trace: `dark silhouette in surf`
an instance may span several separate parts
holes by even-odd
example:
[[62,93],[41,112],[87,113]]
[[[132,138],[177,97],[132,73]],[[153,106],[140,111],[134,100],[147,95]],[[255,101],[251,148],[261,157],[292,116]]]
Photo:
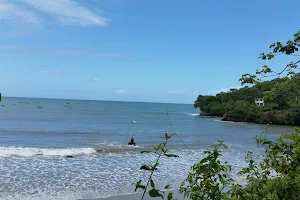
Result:
[[131,145],[135,146],[137,144],[134,142],[134,138],[132,136],[130,142],[128,142],[128,145]]

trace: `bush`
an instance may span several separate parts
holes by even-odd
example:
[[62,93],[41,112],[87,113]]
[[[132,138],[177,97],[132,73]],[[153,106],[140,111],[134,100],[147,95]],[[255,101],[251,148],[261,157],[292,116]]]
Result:
[[[292,133],[288,134],[284,134],[275,141],[269,140],[261,136],[255,138],[257,143],[260,147],[265,149],[263,156],[263,160],[259,163],[254,160],[252,152],[248,152],[245,158],[247,162],[247,166],[242,169],[238,174],[246,176],[247,185],[243,187],[235,183],[230,174],[231,170],[231,166],[226,162],[222,163],[219,158],[223,155],[220,148],[228,149],[223,143],[223,141],[219,141],[208,150],[204,151],[205,157],[191,167],[191,171],[183,182],[179,190],[186,197],[193,200],[227,200],[231,199],[238,200],[256,200],[260,199],[269,200],[295,200],[300,199],[300,132],[298,128]],[[149,182],[152,189],[148,190],[150,197],[160,197],[164,198],[164,193],[157,189],[151,177],[158,163],[150,168],[152,172],[147,185],[142,185],[140,180],[136,185],[136,189],[141,188],[146,192]],[[160,146],[161,152],[159,156],[166,151],[165,147],[168,137],[163,146]],[[168,200],[173,200],[173,194],[171,191],[167,196]],[[168,184],[165,189],[171,189]]]

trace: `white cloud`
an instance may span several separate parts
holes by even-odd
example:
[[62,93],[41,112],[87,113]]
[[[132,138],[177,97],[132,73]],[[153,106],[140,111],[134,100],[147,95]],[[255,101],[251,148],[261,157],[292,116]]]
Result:
[[9,3],[6,1],[0,1],[0,20],[6,20],[21,21],[25,23],[37,24],[41,23],[41,20],[33,13],[29,11],[11,3]]
[[239,89],[242,87],[240,86],[234,86],[236,87],[224,88],[220,89],[217,93],[223,92],[227,92],[231,90],[229,89]]
[[219,90],[213,91],[208,92],[208,94],[213,95],[223,92],[227,92],[231,90],[229,89],[239,89],[242,87],[240,86],[233,86],[235,87],[223,88]]
[[43,13],[47,14],[56,19],[62,23],[66,25],[72,25],[87,26],[92,25],[105,26],[107,21],[104,17],[100,16],[96,13],[89,9],[77,3],[73,0],[18,0]]
[[97,81],[102,81],[102,79],[101,78],[97,78],[97,77],[92,80]]
[[185,92],[182,90],[169,90],[168,93],[171,94],[182,94]]
[[128,94],[128,92],[124,89],[121,89],[113,91],[117,94]]
[[107,21],[108,20],[94,11],[80,4],[74,0],[14,0],[13,2],[9,0],[0,0],[0,20],[10,20],[19,21],[23,23],[39,24],[48,19],[44,16],[47,15],[51,18],[56,20],[61,23],[65,25],[76,26],[92,26],[90,25],[99,26],[105,26]]

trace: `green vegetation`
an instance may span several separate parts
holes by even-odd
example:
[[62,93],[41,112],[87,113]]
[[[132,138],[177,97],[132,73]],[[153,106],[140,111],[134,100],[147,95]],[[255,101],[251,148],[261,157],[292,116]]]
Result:
[[[259,199],[270,200],[293,200],[300,199],[300,130],[295,128],[294,132],[289,134],[284,134],[275,141],[269,140],[261,136],[255,138],[259,147],[264,148],[264,155],[254,155],[249,151],[245,158],[248,164],[237,174],[246,176],[246,185],[244,186],[237,184],[232,177],[231,169],[231,165],[226,162],[222,163],[219,158],[223,155],[220,148],[229,148],[221,141],[214,145],[204,152],[206,156],[191,167],[191,171],[178,189],[187,198],[194,200],[255,200]],[[281,72],[275,72],[265,64],[261,70],[257,70],[256,75],[244,74],[240,80],[243,84],[256,84],[252,87],[245,87],[238,90],[233,88],[228,92],[220,93],[215,96],[199,96],[195,102],[194,107],[200,109],[204,115],[219,116],[223,116],[223,120],[241,121],[263,123],[292,124],[300,124],[300,74],[296,73],[300,60],[289,63]],[[159,155],[154,165],[148,165],[144,169],[151,172],[148,180],[145,185],[141,180],[136,183],[136,190],[140,188],[143,192],[142,199],[147,191],[151,197],[159,197],[163,199],[174,200],[170,185],[165,186],[166,191],[164,192],[157,188],[152,178],[154,172],[159,166],[159,161],[162,155],[169,157],[178,157],[177,155],[165,153],[169,150],[166,147],[168,141],[171,137],[176,136],[182,141],[170,123],[174,132],[172,135],[164,134],[165,142],[154,147],[155,153]],[[299,56],[294,54],[300,45],[300,31],[294,35],[294,40],[290,40],[284,46],[279,42],[273,44],[269,47],[274,50],[267,54],[262,53],[260,58],[264,60],[270,60],[279,55],[289,55]],[[254,102],[254,98],[264,98],[266,106],[262,107],[258,107]],[[264,77],[277,76],[275,80],[262,82],[258,75]],[[257,163],[255,156],[263,156],[262,161]],[[284,78],[278,78],[285,73]],[[151,189],[147,189],[150,183]]]
[[[231,172],[232,167],[229,163],[220,161],[222,154],[221,148],[228,149],[228,147],[221,141],[214,145],[204,152],[206,156],[191,167],[191,171],[178,189],[186,198],[194,200],[255,200],[259,199],[270,200],[293,200],[300,199],[300,130],[295,128],[295,132],[288,134],[284,134],[275,141],[269,140],[261,136],[255,138],[258,145],[265,150],[262,156],[261,162],[257,162],[254,157],[259,155],[255,155],[249,151],[245,158],[247,165],[237,174],[246,177],[246,185],[244,186],[236,183]],[[149,165],[145,170],[150,171],[150,176],[147,183],[144,185],[141,180],[136,183],[136,190],[140,189],[144,192],[142,198],[147,191],[151,197],[159,197],[163,199],[174,200],[170,185],[165,185],[165,192],[157,188],[152,178],[154,172],[159,166],[159,159],[167,151],[166,147],[167,141],[176,134],[171,135],[165,134],[165,142],[154,147],[155,151],[158,155],[158,159],[154,165]],[[152,187],[148,191],[148,186]]]
[[[194,104],[194,108],[200,108],[201,112],[201,115],[214,116],[222,116],[225,121],[232,121],[262,123],[269,123],[287,125],[300,125],[300,73],[297,74],[299,59],[296,59],[285,66],[280,72],[276,72],[266,65],[262,66],[262,70],[257,70],[255,75],[247,74],[242,75],[240,80],[242,84],[255,84],[251,87],[247,86],[238,90],[236,89],[232,89],[228,92],[222,92],[214,96],[205,96],[199,95]],[[286,55],[293,58],[300,58],[295,53],[297,52],[300,45],[300,30],[294,35],[294,39],[286,42],[286,45],[282,45],[279,41],[270,45],[272,52],[265,54],[266,53],[261,53],[259,58],[263,60],[271,60],[281,55]],[[257,107],[253,98],[264,98],[265,107]],[[261,79],[267,77],[274,77],[275,75],[276,78],[270,81],[261,82]],[[280,78],[281,74],[285,77]]]
[[[216,200],[237,199],[246,200],[263,199],[267,200],[300,199],[300,134],[299,129],[295,129],[294,133],[288,134],[284,134],[275,141],[268,140],[263,137],[256,137],[256,143],[265,149],[264,160],[258,163],[254,160],[252,151],[247,153],[246,158],[248,166],[242,169],[238,174],[246,176],[247,185],[243,187],[240,185],[235,183],[229,172],[231,171],[231,166],[227,163],[221,163],[218,158],[222,155],[220,149],[221,146],[227,148],[220,140],[217,145],[213,145],[212,149],[205,152],[207,156],[193,166],[191,171],[186,180],[181,186],[180,191],[187,197],[194,200],[199,199]],[[228,190],[224,190],[227,186]]]
[[[271,81],[259,82],[251,87],[246,87],[239,89],[232,89],[228,92],[223,92],[219,93],[215,96],[205,96],[199,95],[194,105],[195,108],[200,108],[201,112],[201,115],[216,116],[222,116],[223,120],[247,122],[262,123],[284,124],[299,125],[300,123],[300,75],[297,74],[292,77],[277,78]],[[265,107],[257,107],[254,100],[256,98],[264,98]]]

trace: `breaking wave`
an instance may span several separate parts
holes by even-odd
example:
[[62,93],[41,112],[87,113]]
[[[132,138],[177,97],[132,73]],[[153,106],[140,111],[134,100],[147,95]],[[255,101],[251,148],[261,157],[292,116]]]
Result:
[[199,116],[199,113],[184,113],[191,116]]
[[72,156],[89,155],[103,153],[120,153],[125,152],[140,151],[142,147],[138,146],[125,146],[121,147],[99,148],[68,148],[64,149],[54,148],[43,148],[21,147],[16,147],[12,146],[8,147],[0,147],[0,157],[21,156],[21,157],[38,156]]

